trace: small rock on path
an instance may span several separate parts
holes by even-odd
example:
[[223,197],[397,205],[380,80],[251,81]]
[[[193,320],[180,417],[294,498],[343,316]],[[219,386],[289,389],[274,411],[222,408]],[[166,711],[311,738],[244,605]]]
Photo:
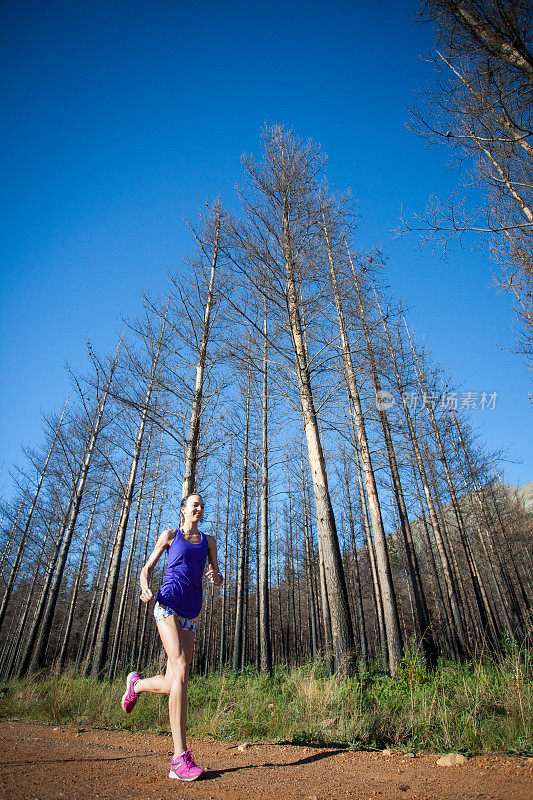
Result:
[[468,759],[464,755],[457,753],[450,753],[443,756],[437,760],[437,765],[442,766],[457,766],[462,765],[467,763]]

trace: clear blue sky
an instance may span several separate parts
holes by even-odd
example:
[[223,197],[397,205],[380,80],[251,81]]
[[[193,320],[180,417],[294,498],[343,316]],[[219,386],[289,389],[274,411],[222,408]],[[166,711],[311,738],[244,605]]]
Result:
[[361,204],[360,246],[382,245],[388,255],[389,282],[411,310],[410,321],[443,366],[453,371],[463,391],[499,393],[495,410],[472,411],[472,419],[492,449],[507,449],[512,463],[505,466],[508,482],[533,481],[533,447],[527,391],[531,388],[526,368],[513,353],[511,298],[497,293],[490,278],[496,267],[484,249],[456,250],[445,263],[428,248],[415,252],[415,239],[393,240],[401,207],[422,211],[431,192],[445,197],[458,181],[444,150],[432,149],[406,129],[407,109],[417,88],[431,78],[431,68],[418,57],[432,51],[432,28],[414,23],[418,6],[414,0],[384,0],[376,2],[183,2],[176,0],[86,2],[3,0],[0,30],[0,89],[3,124],[0,132],[2,249],[0,490],[10,493],[9,467],[23,460],[20,444],[39,444],[41,437],[40,409],[60,408],[68,391],[65,358],[77,369],[85,366],[84,340],[88,335],[98,350],[112,349],[120,315],[136,313],[139,289],[164,287],[167,270],[179,267],[188,245],[183,218],[194,218],[206,199],[220,194],[229,207],[237,207],[234,185],[241,180],[240,153],[259,151],[259,134],[264,121],[292,126],[295,134],[318,141],[329,156],[328,178],[335,189],[350,187]]

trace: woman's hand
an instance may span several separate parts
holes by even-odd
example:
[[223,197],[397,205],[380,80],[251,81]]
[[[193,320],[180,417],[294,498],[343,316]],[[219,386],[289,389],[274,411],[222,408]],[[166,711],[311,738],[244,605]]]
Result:
[[148,587],[141,590],[140,600],[146,603],[150,601],[151,600],[155,599],[155,597],[150,587]]
[[214,570],[212,566],[210,566],[206,574],[206,578],[207,576],[215,586],[220,586],[223,582],[223,578],[219,571]]

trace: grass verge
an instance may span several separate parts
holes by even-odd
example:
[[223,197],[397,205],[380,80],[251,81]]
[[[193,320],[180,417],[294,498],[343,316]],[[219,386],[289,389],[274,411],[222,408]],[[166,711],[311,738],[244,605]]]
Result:
[[[323,661],[317,659],[297,667],[277,667],[270,679],[261,677],[251,668],[236,674],[228,672],[201,677],[190,676],[188,732],[193,736],[209,736],[223,740],[260,741],[295,741],[322,744],[343,744],[354,747],[399,747],[412,750],[457,751],[468,753],[504,752],[533,756],[533,655],[531,649],[510,644],[500,657],[481,657],[462,664],[441,661],[436,669],[429,671],[416,651],[408,652],[394,678],[376,669],[366,669],[357,676],[340,681],[327,674]],[[166,696],[144,695],[131,715],[125,715],[119,706],[125,683],[123,677],[110,683],[81,677],[70,670],[59,675],[49,674],[39,679],[12,681],[0,690],[0,717],[18,717],[59,724],[70,723],[115,729],[169,733]]]

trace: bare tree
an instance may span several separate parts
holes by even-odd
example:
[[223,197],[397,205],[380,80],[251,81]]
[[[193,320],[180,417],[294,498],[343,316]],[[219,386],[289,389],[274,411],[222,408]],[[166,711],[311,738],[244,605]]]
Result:
[[288,335],[292,352],[290,356],[270,340],[270,345],[290,366],[296,378],[314,489],[319,545],[326,578],[336,663],[337,668],[351,668],[354,644],[347,590],[328,484],[326,464],[315,405],[311,366],[306,335],[306,307],[311,313],[312,303],[322,296],[325,284],[317,283],[315,249],[320,233],[317,199],[318,178],[324,169],[324,160],[316,146],[311,143],[303,144],[280,126],[264,130],[264,160],[257,164],[252,157],[242,159],[249,178],[249,187],[242,196],[246,217],[245,225],[236,231],[240,265],[254,291],[265,298],[276,315],[276,322]]
[[53,580],[46,598],[46,605],[40,627],[39,636],[29,670],[43,667],[45,662],[46,650],[51,631],[56,605],[72,539],[79,513],[91,464],[103,423],[105,410],[107,405],[120,351],[120,341],[110,367],[106,383],[97,402],[97,407],[90,421],[89,436],[73,497],[67,523],[61,539],[61,546],[59,552]]
[[262,443],[261,474],[260,509],[260,554],[258,596],[260,667],[262,674],[269,674],[272,669],[272,660],[269,603],[268,591],[269,583],[269,485],[268,472],[268,403],[269,399],[268,384],[268,337],[267,304],[265,299],[263,330],[264,337],[263,352],[262,421]]
[[[321,205],[321,219],[327,254],[331,286],[338,317],[342,351],[342,360],[351,403],[354,424],[356,431],[371,519],[377,558],[377,565],[386,629],[389,665],[392,675],[397,670],[402,654],[402,642],[395,593],[392,578],[377,488],[361,405],[356,373],[353,362],[342,299],[337,277],[337,267],[335,260],[333,237],[332,207],[326,209],[324,198]],[[349,249],[347,257],[351,260]],[[353,278],[357,280],[354,269]],[[341,241],[345,238],[340,233]]]
[[475,165],[468,178],[479,186],[485,198],[482,209],[470,211],[463,208],[463,201],[443,203],[433,200],[425,216],[418,217],[416,222],[403,221],[403,230],[419,230],[423,236],[437,236],[446,241],[452,236],[471,231],[490,235],[493,250],[498,262],[506,264],[506,274],[500,277],[500,284],[515,293],[517,317],[524,323],[522,349],[529,359],[532,355],[533,319],[533,120],[533,51],[531,41],[531,5],[529,0],[424,0],[421,15],[436,24],[436,82],[425,91],[421,103],[412,111],[411,126],[416,132],[452,148],[461,160],[472,160]]
[[4,596],[0,608],[0,630],[1,630],[13,586],[23,557],[26,541],[43,483],[54,448],[62,426],[65,409],[64,407],[54,432],[53,438],[42,468],[39,473],[37,483],[26,519],[24,527],[21,533],[15,557],[9,575],[6,585]]
[[95,647],[95,652],[92,668],[92,675],[101,676],[105,668],[113,611],[120,571],[122,554],[133,496],[145,429],[154,391],[166,326],[166,318],[162,322],[157,340],[153,341],[149,338],[146,343],[149,349],[150,370],[145,389],[144,399],[140,405],[141,414],[139,424],[137,428],[127,483],[125,488],[120,516],[115,538],[110,566],[109,581],[106,587],[104,604]]
[[[198,354],[194,392],[190,414],[189,434],[187,439],[182,489],[182,497],[186,496],[194,491],[196,486],[200,424],[203,407],[204,377],[205,373],[208,343],[211,335],[213,310],[220,296],[215,283],[224,232],[224,213],[219,199],[211,213],[203,219],[204,229],[201,233],[194,231],[194,236],[200,256],[196,269],[199,277],[204,273],[206,259],[209,266],[207,285],[207,292],[200,334],[196,334],[196,343]],[[183,297],[179,312],[191,314],[189,298]],[[195,329],[194,320],[191,328]],[[200,279],[197,286],[200,287]]]
[[250,415],[250,397],[251,367],[248,365],[245,395],[245,410],[243,456],[242,491],[240,539],[236,593],[236,606],[232,662],[233,670],[239,669],[243,663],[245,642],[244,633],[246,615],[245,610],[245,573],[247,546],[249,535],[249,437]]

